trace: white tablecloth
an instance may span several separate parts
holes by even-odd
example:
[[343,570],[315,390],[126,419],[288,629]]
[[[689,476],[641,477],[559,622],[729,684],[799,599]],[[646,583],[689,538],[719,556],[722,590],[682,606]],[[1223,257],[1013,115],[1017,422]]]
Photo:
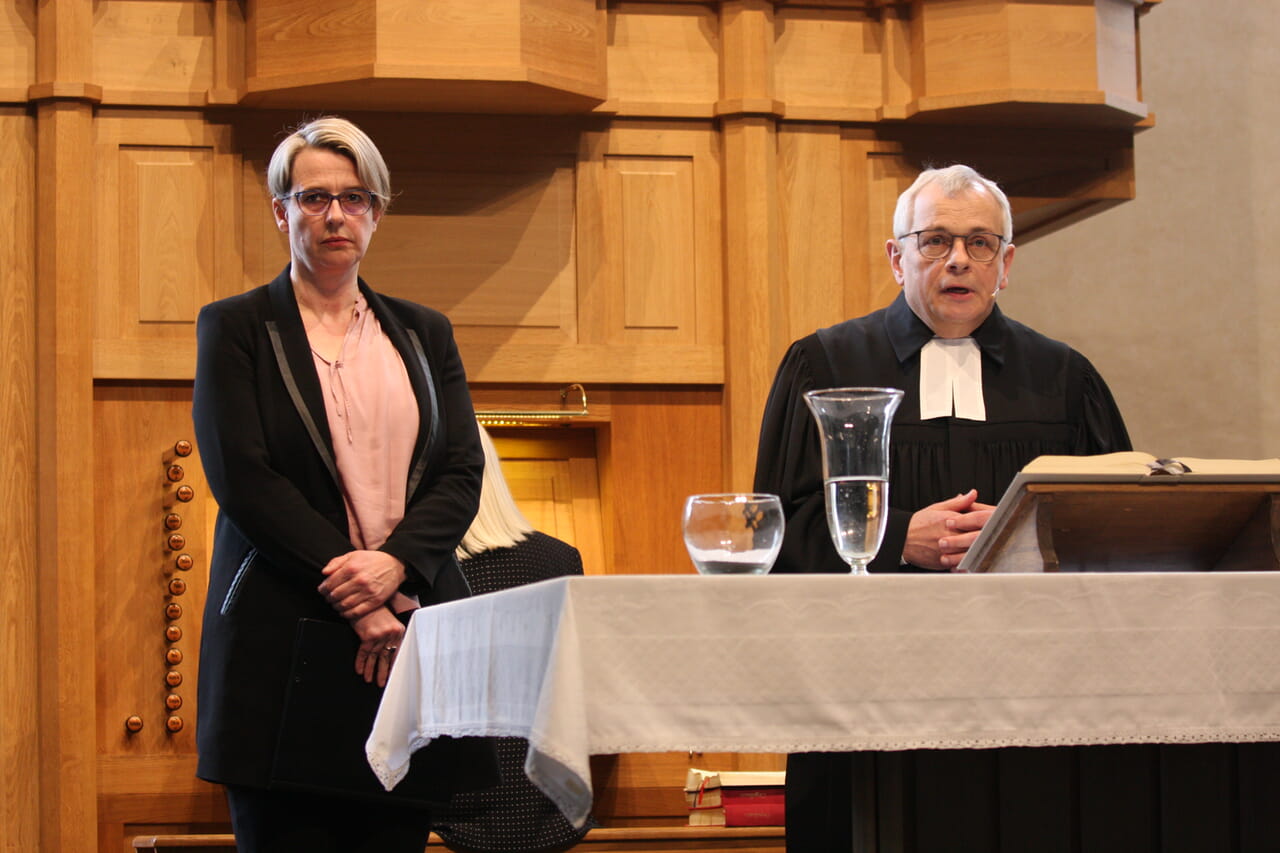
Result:
[[591,807],[589,755],[680,750],[756,752],[837,751],[1159,742],[1233,742],[1280,740],[1280,573],[888,576],[603,576],[562,578],[420,610],[414,616],[367,745],[370,764],[388,789],[405,774],[411,753],[439,735],[514,735],[530,740],[526,771],[571,820],[582,821]]

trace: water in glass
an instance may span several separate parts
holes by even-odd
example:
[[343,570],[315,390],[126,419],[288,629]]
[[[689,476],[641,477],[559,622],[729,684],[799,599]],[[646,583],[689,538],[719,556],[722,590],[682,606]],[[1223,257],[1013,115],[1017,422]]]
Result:
[[832,541],[839,554],[856,572],[877,555],[886,527],[887,517],[888,482],[882,478],[852,476],[828,479],[825,483],[827,519]]

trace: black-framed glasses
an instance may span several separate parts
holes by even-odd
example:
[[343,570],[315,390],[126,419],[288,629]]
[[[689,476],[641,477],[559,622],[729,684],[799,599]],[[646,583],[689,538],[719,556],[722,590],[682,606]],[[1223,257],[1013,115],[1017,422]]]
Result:
[[333,201],[337,200],[342,211],[347,215],[358,216],[369,211],[373,203],[373,193],[363,189],[349,189],[336,194],[317,189],[309,189],[290,194],[288,197],[294,199],[302,213],[314,216],[325,214],[330,208]]
[[966,235],[954,235],[944,229],[926,229],[902,235],[899,241],[915,235],[918,250],[923,257],[933,260],[943,259],[950,254],[957,239],[964,240],[966,252],[971,260],[984,263],[994,260],[1005,240],[998,235],[988,232],[978,232]]

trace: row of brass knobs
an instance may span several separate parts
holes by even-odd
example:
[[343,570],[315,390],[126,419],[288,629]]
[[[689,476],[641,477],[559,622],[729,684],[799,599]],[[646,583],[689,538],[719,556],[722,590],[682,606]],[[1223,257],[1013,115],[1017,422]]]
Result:
[[[182,604],[170,599],[165,605],[164,614],[169,623],[165,629],[165,641],[170,644],[165,653],[166,670],[164,680],[170,691],[165,698],[166,721],[165,728],[170,734],[182,731],[185,724],[183,718],[176,713],[183,706],[183,700],[177,689],[183,682],[183,675],[177,667],[183,662],[183,651],[175,645],[183,638],[183,629],[178,623],[183,614]],[[173,555],[173,567],[182,572],[190,571],[194,566],[194,557],[185,552],[186,538],[179,531],[183,523],[182,515],[170,510],[163,518],[163,528],[167,533],[165,545]],[[189,456],[193,449],[191,442],[181,439],[172,447],[175,458],[168,461],[165,474],[168,483],[176,486],[172,493],[177,502],[188,503],[195,497],[195,491],[191,486],[181,482],[185,477],[185,470],[178,460]],[[167,580],[167,591],[171,599],[184,595],[187,590],[187,581],[181,577],[173,576]],[[142,730],[144,722],[140,715],[135,714],[128,717],[125,722],[126,731],[132,734]]]

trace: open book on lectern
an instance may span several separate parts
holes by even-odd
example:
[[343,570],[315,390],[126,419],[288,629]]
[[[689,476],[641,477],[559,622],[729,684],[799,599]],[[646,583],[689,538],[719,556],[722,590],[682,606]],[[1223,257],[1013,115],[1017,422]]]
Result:
[[1180,457],[1163,459],[1137,451],[1089,456],[1040,456],[1022,469],[1005,492],[994,513],[958,567],[965,572],[1112,571],[1205,571],[1280,570],[1280,458],[1253,460]]

